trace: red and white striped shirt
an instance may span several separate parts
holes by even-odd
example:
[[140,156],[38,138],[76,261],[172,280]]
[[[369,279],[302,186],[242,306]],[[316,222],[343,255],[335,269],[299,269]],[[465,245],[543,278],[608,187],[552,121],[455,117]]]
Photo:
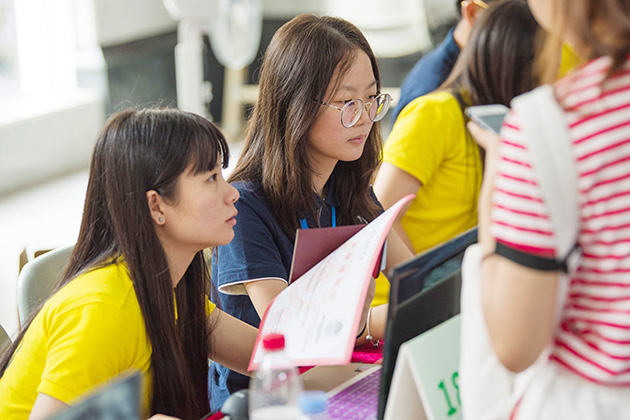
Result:
[[[580,209],[580,228],[578,240],[584,255],[583,264],[571,279],[567,301],[555,339],[551,359],[590,381],[611,386],[630,386],[630,54],[622,69],[601,85],[611,62],[607,57],[594,60],[555,84],[556,94],[567,115],[578,175],[578,197]],[[552,226],[531,164],[532,160],[517,114],[511,113],[506,119],[502,132],[492,214],[492,233],[498,242],[525,253],[546,257],[555,257]]]

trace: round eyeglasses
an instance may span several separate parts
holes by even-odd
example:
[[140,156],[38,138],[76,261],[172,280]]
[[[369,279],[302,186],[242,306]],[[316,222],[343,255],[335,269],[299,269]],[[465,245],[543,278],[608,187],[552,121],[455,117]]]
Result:
[[361,117],[362,114],[365,108],[367,108],[369,118],[372,122],[376,122],[382,120],[386,114],[393,98],[387,93],[379,93],[371,101],[364,103],[364,101],[360,99],[354,99],[347,102],[341,108],[323,101],[320,103],[341,111],[341,123],[345,128],[349,128],[355,125]]

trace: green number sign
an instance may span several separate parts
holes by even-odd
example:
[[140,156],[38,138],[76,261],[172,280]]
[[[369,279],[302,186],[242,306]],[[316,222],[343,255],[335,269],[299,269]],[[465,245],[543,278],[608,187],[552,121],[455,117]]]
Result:
[[[449,392],[449,385],[443,380],[439,382],[438,387],[442,392],[447,406],[448,410],[447,414],[449,417],[457,413],[458,409],[461,409],[461,404],[459,392],[458,379],[458,372],[454,372],[451,377],[450,387],[455,388]],[[453,405],[451,398],[452,392],[454,392],[456,396],[456,401],[457,407]]]

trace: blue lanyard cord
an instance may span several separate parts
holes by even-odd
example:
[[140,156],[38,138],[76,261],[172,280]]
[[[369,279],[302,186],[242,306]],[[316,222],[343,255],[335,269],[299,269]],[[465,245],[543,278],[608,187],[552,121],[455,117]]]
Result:
[[[331,217],[332,219],[331,224],[333,228],[336,227],[336,210],[335,206],[331,206]],[[308,229],[309,227],[307,222],[306,219],[300,219],[300,224],[302,229]]]

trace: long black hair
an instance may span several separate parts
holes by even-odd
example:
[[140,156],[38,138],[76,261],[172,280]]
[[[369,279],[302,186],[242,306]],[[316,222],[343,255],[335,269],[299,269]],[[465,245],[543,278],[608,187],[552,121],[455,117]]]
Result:
[[[508,107],[514,97],[534,89],[538,83],[534,68],[539,27],[525,0],[503,0],[492,2],[475,22],[468,42],[460,54],[450,75],[439,89],[447,91],[454,95],[462,112],[464,124],[468,121],[464,113],[466,107],[474,105],[502,104]],[[484,149],[474,145],[478,151],[483,165],[485,154]],[[467,144],[475,145],[466,128]]]
[[[118,261],[124,261],[130,275],[152,347],[151,366],[153,379],[150,406],[151,414],[159,413],[196,420],[209,411],[207,379],[210,332],[206,323],[205,303],[210,281],[202,250],[197,253],[175,290],[177,310],[173,298],[173,285],[165,252],[157,235],[146,198],[147,191],[155,190],[166,200],[177,201],[177,178],[191,165],[196,174],[215,167],[217,156],[221,155],[223,168],[227,166],[229,156],[228,147],[221,133],[211,122],[197,115],[174,109],[124,110],[111,116],[98,136],[92,158],[88,186],[79,236],[68,266],[57,286],[56,291],[86,271]],[[12,346],[7,349],[0,359],[0,376],[4,373],[12,355],[39,309],[32,314]]]
[[488,9],[481,14],[474,24],[469,41],[462,51],[451,73],[440,89],[446,89],[454,94],[462,109],[472,105],[501,104],[509,107],[513,98],[536,87],[537,81],[534,70],[534,64],[539,26],[533,16],[525,0],[504,0],[490,4]]

